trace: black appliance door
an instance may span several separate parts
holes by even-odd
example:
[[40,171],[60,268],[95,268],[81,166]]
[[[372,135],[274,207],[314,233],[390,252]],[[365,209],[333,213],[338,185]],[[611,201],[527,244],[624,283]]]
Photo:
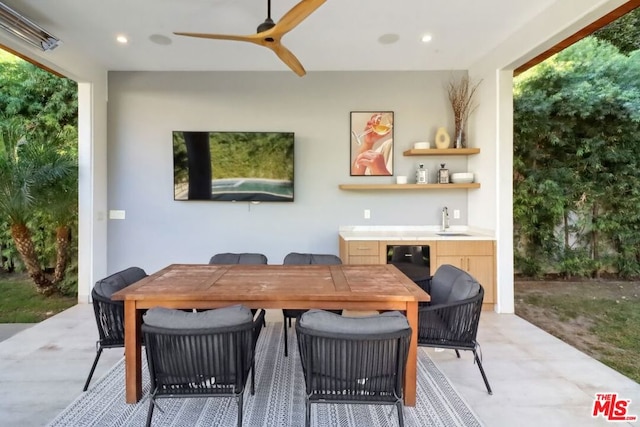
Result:
[[425,280],[430,277],[430,259],[429,246],[403,245],[387,245],[387,264],[392,264],[395,266],[407,276],[415,282]]

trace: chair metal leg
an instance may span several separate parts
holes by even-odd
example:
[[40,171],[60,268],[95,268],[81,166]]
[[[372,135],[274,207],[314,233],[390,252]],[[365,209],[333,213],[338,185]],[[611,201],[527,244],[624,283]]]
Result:
[[458,349],[456,349],[454,350],[457,356],[457,358],[460,358],[460,354]]
[[98,346],[97,353],[92,366],[89,374],[84,386],[83,391],[83,392],[87,390],[95,370],[103,349],[99,344]]
[[403,405],[402,401],[398,401],[397,403],[396,401],[396,405],[398,412],[399,427],[404,427],[403,409]]
[[[286,317],[283,325],[284,343],[284,356],[287,357],[288,357],[288,336],[287,324],[287,320]],[[289,323],[291,321],[290,317],[289,319]]]
[[255,357],[253,361],[252,359],[251,378],[251,390],[250,388],[251,395],[254,395],[255,393]]
[[150,398],[149,408],[146,421],[146,427],[150,427],[153,414],[154,411],[155,401],[153,397]]
[[238,419],[237,425],[238,427],[242,427],[243,413],[243,393],[242,393],[238,395],[237,405],[238,403],[238,415],[237,419]]
[[478,365],[481,374],[488,392],[491,396],[493,394],[487,378],[485,373],[481,362],[480,359],[477,354],[477,351],[474,349],[473,351],[475,360]]

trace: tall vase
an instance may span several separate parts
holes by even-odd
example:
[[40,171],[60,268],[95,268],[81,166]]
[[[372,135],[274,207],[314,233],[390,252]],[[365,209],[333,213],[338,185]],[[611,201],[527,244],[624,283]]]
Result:
[[467,145],[465,127],[465,122],[456,120],[455,126],[454,141],[454,148],[466,148]]

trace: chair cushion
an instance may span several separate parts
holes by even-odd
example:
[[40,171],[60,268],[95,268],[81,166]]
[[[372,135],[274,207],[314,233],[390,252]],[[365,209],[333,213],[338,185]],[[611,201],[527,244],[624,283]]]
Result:
[[391,311],[376,315],[359,317],[344,317],[337,314],[322,310],[312,309],[303,314],[300,319],[300,326],[311,330],[323,332],[343,333],[351,335],[385,333],[394,332],[406,329],[410,327],[406,318],[403,314],[398,311]]
[[283,264],[292,265],[301,265],[314,264],[335,265],[342,264],[341,260],[338,256],[331,254],[323,254],[301,253],[292,252],[286,255],[283,261]]
[[210,259],[209,264],[267,264],[267,258],[265,255],[257,253],[220,253],[215,255]]
[[431,282],[431,305],[442,304],[463,300],[476,295],[479,291],[480,286],[477,280],[468,273],[452,265],[446,264],[440,266],[434,275]]
[[131,267],[113,274],[96,282],[93,290],[99,295],[106,298],[111,299],[112,294],[144,278],[148,276],[144,270],[138,267]]
[[225,327],[239,325],[253,321],[253,316],[251,312],[248,308],[241,305],[235,305],[227,307],[199,312],[189,312],[161,307],[155,307],[150,309],[144,314],[143,319],[144,323],[151,326],[169,329],[207,329]]

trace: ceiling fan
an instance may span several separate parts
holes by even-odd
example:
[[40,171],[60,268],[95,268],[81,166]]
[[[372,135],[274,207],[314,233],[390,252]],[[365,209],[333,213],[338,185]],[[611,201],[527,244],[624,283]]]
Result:
[[269,48],[290,68],[299,76],[303,76],[307,73],[304,68],[295,56],[285,47],[281,43],[281,38],[287,33],[293,29],[325,2],[327,0],[302,0],[291,9],[276,23],[271,18],[271,0],[268,0],[267,9],[267,19],[257,27],[257,33],[249,35],[232,35],[184,32],[174,32],[175,35],[212,39],[231,40],[249,42]]

